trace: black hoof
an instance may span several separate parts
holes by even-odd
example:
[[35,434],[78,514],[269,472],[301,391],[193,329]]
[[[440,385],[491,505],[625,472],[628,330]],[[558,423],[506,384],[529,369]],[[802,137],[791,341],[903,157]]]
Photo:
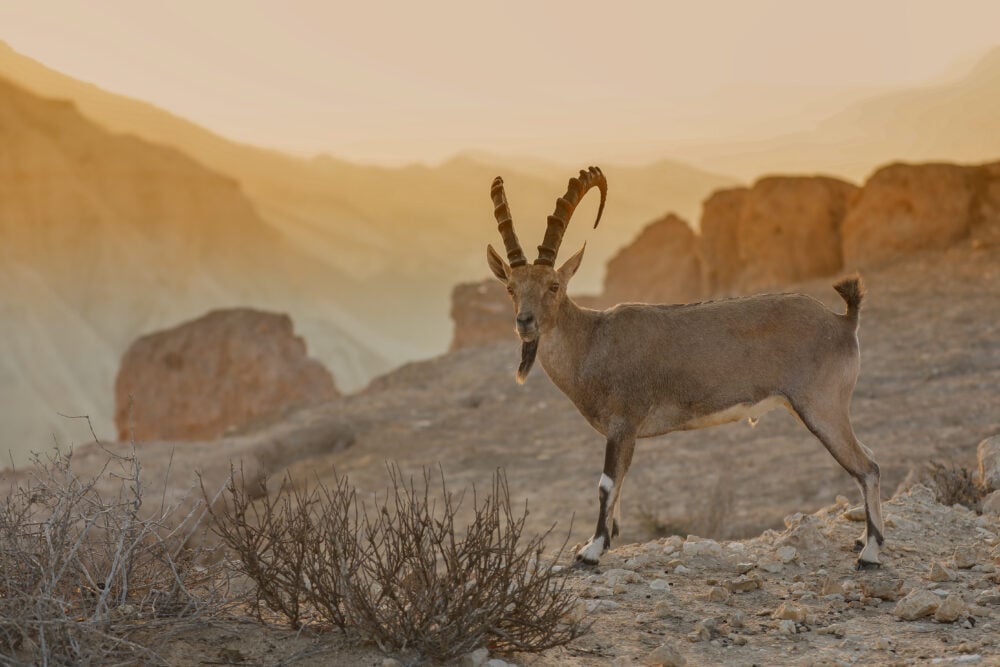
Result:
[[611,535],[612,538],[618,537],[620,532],[619,527],[617,520],[613,520],[612,524]]
[[856,570],[860,571],[865,570],[872,570],[881,568],[881,563],[862,560],[858,559],[856,563]]
[[860,553],[863,549],[865,545],[863,541],[859,539],[854,541],[853,548],[854,553]]

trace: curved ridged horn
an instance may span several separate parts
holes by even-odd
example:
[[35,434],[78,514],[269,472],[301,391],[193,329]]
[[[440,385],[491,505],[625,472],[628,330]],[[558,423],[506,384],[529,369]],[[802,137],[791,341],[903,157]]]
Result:
[[491,197],[495,208],[494,212],[498,225],[498,229],[504,243],[509,263],[511,267],[521,266],[527,264],[527,260],[523,252],[519,241],[514,231],[511,214],[506,198],[502,178],[498,176],[494,180],[491,187]]
[[570,179],[568,185],[566,194],[557,200],[554,212],[548,218],[547,228],[542,244],[538,247],[539,255],[534,264],[553,266],[567,225],[581,199],[593,187],[598,187],[601,194],[600,204],[594,226],[596,228],[602,215],[606,200],[607,192],[607,180],[599,168],[591,166],[587,171],[581,170],[579,176]]

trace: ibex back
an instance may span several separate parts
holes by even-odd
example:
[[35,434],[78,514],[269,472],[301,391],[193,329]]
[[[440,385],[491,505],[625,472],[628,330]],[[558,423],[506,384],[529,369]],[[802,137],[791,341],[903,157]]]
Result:
[[495,276],[506,285],[514,305],[516,330],[523,343],[517,381],[524,382],[537,355],[546,373],[597,431],[606,437],[605,461],[598,488],[598,517],[594,536],[577,553],[578,560],[595,565],[619,531],[621,487],[633,457],[636,439],[682,430],[696,429],[757,416],[777,406],[785,406],[812,432],[861,487],[867,516],[865,532],[858,541],[858,567],[877,567],[883,538],[878,467],[869,450],[855,438],[849,415],[850,401],[859,371],[858,321],[863,288],[859,278],[846,279],[833,286],[848,304],[845,314],[834,313],[813,298],[799,294],[770,294],[681,305],[621,304],[603,312],[579,307],[566,294],[567,285],[582,261],[583,248],[556,270],[555,260],[565,228],[581,198],[595,186],[602,197],[595,227],[602,216],[608,185],[599,168],[592,167],[570,181],[566,193],[557,201],[535,263],[528,264],[515,233],[501,178],[495,179],[490,190],[508,261],[504,261],[490,245],[487,249],[488,263]]

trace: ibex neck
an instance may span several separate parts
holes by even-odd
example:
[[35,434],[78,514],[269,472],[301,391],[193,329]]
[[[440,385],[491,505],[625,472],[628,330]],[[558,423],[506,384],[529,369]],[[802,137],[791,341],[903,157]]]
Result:
[[563,300],[558,313],[555,326],[543,335],[539,341],[538,356],[542,366],[554,383],[572,399],[574,382],[582,360],[586,355],[590,337],[599,316],[598,311],[582,308],[567,297]]

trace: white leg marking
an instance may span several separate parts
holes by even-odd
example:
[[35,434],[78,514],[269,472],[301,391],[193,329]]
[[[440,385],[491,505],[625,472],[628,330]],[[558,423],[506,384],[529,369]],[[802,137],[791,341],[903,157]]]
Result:
[[602,473],[599,483],[599,488],[606,491],[610,494],[614,487],[614,483],[612,479],[606,474]]
[[596,536],[577,552],[577,559],[589,564],[597,564],[601,556],[604,552],[604,538]]
[[880,563],[879,554],[879,549],[877,541],[874,536],[868,536],[865,546],[859,556],[859,560],[869,563]]

